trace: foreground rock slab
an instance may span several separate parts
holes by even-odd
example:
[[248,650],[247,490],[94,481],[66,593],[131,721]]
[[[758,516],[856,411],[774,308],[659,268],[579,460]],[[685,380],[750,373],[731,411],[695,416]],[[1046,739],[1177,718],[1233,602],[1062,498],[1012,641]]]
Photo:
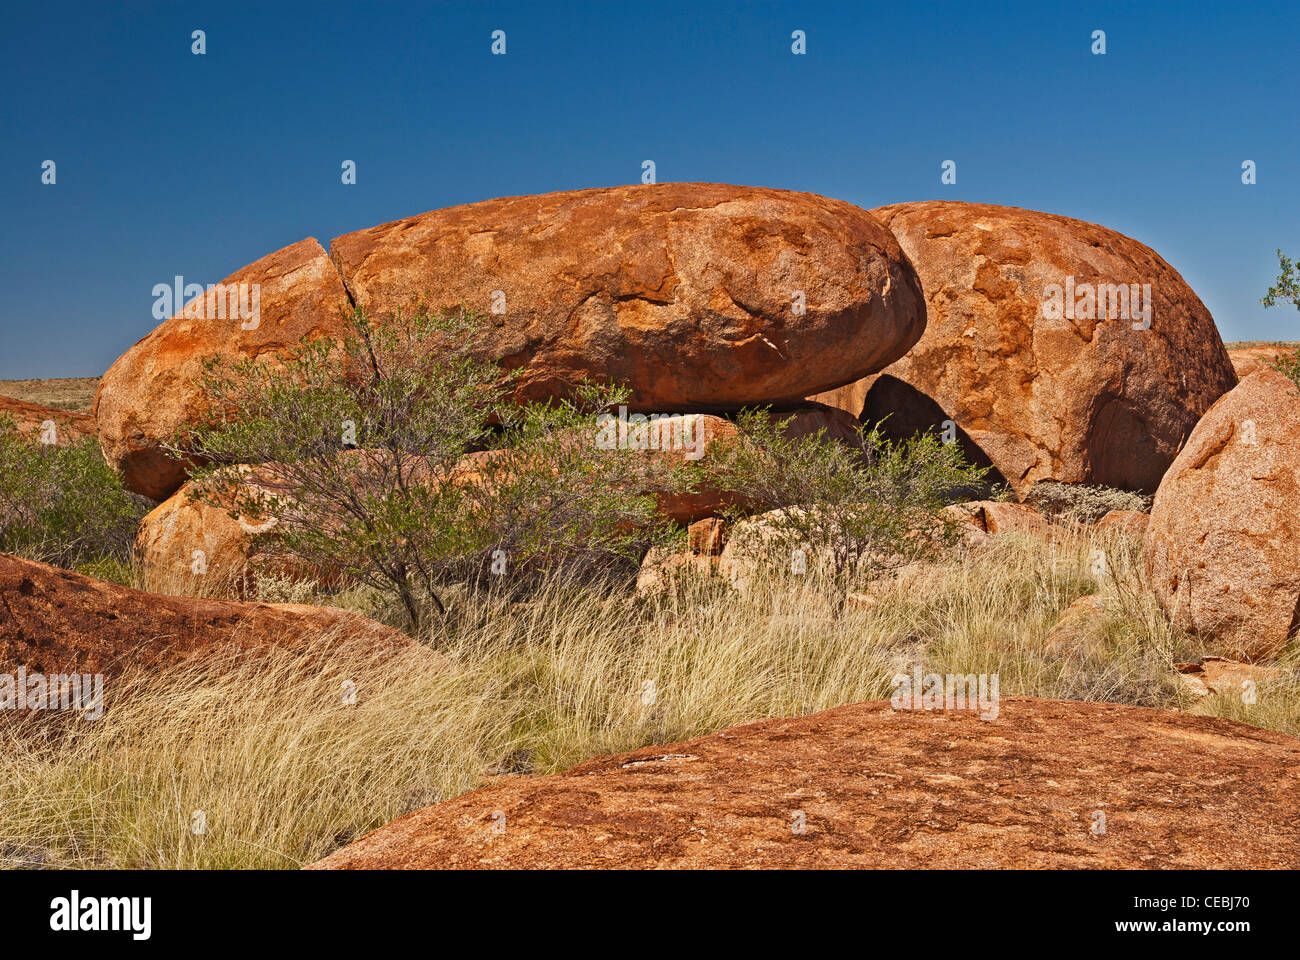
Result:
[[363,644],[381,653],[410,647],[412,641],[402,633],[354,613],[336,608],[172,597],[144,592],[0,553],[0,671],[9,672],[23,665],[29,673],[101,673],[108,677],[129,670],[161,671],[198,656],[245,653],[273,646],[295,649],[324,643]]
[[1156,493],[1144,541],[1144,553],[1153,591],[1176,623],[1208,639],[1211,652],[1236,660],[1257,661],[1279,656],[1300,622],[1300,389],[1281,373],[1268,367],[1255,372],[1213,406],[1196,427]]
[[[1294,868],[1300,865],[1300,828],[1293,811],[1300,790],[1300,740],[1229,721],[1121,705],[1014,698],[1002,700],[998,719],[985,722],[971,711],[896,712],[887,701],[849,705],[800,718],[764,720],[686,742],[595,759],[554,777],[509,779],[398,819],[314,865],[318,869],[473,868],[1187,867]],[[1105,814],[1105,833],[1094,833],[1098,810]]]

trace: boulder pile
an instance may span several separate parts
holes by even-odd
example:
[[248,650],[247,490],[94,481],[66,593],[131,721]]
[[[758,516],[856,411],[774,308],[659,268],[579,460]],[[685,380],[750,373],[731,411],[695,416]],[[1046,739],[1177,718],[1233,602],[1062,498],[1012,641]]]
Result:
[[221,287],[258,284],[261,310],[255,321],[209,310],[207,297],[196,298],[125,353],[104,376],[95,401],[102,447],[131,489],[159,501],[174,492],[186,478],[184,465],[166,456],[161,444],[179,427],[205,413],[198,375],[204,355],[256,357],[281,353],[312,337],[338,337],[353,304],[378,318],[422,300],[432,309],[471,308],[489,320],[485,358],[521,371],[519,399],[566,396],[583,377],[628,385],[633,390],[629,406],[636,411],[722,413],[747,405],[795,406],[810,394],[860,379],[900,358],[924,331],[925,311],[919,281],[892,234],[866,211],[841,201],[783,190],[687,183],[598,189],[494,200],[439,210],[334,239],[329,255],[311,238],[265,257],[224,280]]

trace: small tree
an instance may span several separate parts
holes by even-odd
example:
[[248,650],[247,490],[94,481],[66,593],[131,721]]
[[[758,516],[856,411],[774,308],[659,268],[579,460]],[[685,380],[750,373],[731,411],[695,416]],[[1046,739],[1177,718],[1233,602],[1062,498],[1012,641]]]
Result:
[[810,569],[818,563],[842,597],[854,583],[869,580],[907,563],[932,556],[957,540],[958,522],[942,513],[945,506],[984,486],[987,469],[967,465],[957,444],[945,444],[930,433],[899,443],[888,443],[878,426],[860,429],[856,445],[829,440],[823,431],[799,439],[787,436],[782,421],[758,411],[745,411],[739,418],[739,438],[712,452],[708,463],[696,466],[702,480],[732,492],[735,502],[725,510],[732,521],[748,514],[771,511],[764,524],[753,529],[753,541],[744,546],[778,569],[788,570],[802,556]]
[[445,588],[452,584],[522,587],[538,572],[560,568],[585,575],[611,571],[636,560],[663,530],[653,493],[678,483],[670,463],[645,457],[635,450],[597,448],[593,415],[626,398],[626,390],[581,383],[572,399],[546,404],[515,404],[508,399],[517,376],[481,359],[483,324],[470,313],[432,314],[418,306],[377,322],[357,310],[341,343],[323,340],[307,343],[279,363],[211,358],[205,363],[204,388],[213,405],[211,418],[174,437],[170,450],[195,464],[193,496],[243,519],[268,554],[283,553],[348,576],[396,596],[416,629],[425,624],[427,608],[443,613]]
[[[1277,279],[1260,302],[1266,307],[1272,307],[1281,303],[1290,303],[1300,310],[1300,268],[1278,248],[1279,274]],[[1282,372],[1300,386],[1300,349],[1296,349],[1288,356],[1279,355],[1273,363],[1274,367]]]
[[129,556],[137,524],[146,511],[142,501],[125,490],[117,474],[107,466],[95,438],[81,438],[65,444],[46,443],[23,434],[10,416],[0,416],[0,551],[16,553],[65,567],[96,561],[125,561]]

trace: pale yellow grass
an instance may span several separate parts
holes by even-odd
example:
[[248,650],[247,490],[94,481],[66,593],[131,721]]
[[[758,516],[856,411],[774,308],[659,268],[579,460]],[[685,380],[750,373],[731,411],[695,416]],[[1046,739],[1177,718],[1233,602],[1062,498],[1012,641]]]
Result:
[[[471,789],[496,773],[550,773],[594,755],[689,738],[746,721],[890,696],[890,677],[919,663],[926,673],[998,673],[1000,694],[1082,698],[1189,708],[1172,676],[1172,663],[1200,655],[1198,643],[1170,627],[1144,585],[1135,541],[1072,530],[1051,541],[1006,535],[967,555],[916,567],[872,589],[878,604],[838,615],[815,586],[795,578],[767,580],[767,587],[742,600],[717,581],[689,580],[655,602],[595,595],[553,584],[525,604],[460,596],[452,617],[423,646],[389,661],[355,648],[299,658],[280,653],[209,676],[199,672],[110,683],[105,717],[74,722],[61,740],[7,737],[0,763],[0,862],[17,865],[191,868],[297,867],[409,810]],[[1300,734],[1300,675],[1292,658],[1254,706],[1218,697],[1194,708]],[[1063,608],[1081,595],[1101,591],[1109,608],[1072,648],[1047,651],[1043,639]],[[355,592],[346,601],[382,616],[383,606]],[[197,810],[207,819],[205,832],[194,833]]]

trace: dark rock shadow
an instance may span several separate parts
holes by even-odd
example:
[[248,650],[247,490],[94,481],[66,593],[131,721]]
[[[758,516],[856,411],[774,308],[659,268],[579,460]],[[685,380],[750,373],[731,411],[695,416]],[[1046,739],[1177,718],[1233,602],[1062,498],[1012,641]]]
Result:
[[875,380],[867,394],[860,420],[869,426],[882,421],[880,430],[889,440],[898,441],[909,439],[921,433],[933,433],[942,440],[946,423],[951,423],[955,429],[955,442],[959,444],[966,460],[976,466],[990,469],[985,481],[992,486],[1006,485],[1006,480],[987,454],[933,398],[904,381],[889,375],[881,375]]

